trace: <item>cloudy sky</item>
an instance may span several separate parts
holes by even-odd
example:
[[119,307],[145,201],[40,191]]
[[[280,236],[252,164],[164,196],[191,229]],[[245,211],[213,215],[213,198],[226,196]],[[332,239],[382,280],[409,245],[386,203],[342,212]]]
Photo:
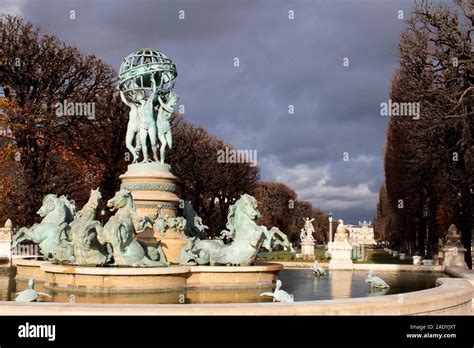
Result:
[[[44,33],[51,33],[89,53],[97,56],[118,70],[122,59],[133,50],[146,47],[158,49],[174,61],[179,73],[175,88],[185,109],[185,117],[240,149],[257,150],[258,165],[262,168],[262,179],[286,183],[296,191],[299,197],[349,222],[373,218],[379,189],[383,182],[383,157],[387,120],[380,115],[380,103],[387,101],[391,78],[397,66],[397,44],[405,25],[398,17],[400,9],[408,17],[413,5],[413,0],[306,0],[292,1],[270,0],[203,0],[199,1],[165,0],[77,0],[1,0],[0,12],[19,14],[40,25]],[[295,113],[289,114],[289,105],[293,105]],[[343,67],[344,58],[348,58],[349,66]],[[239,67],[234,66],[235,58],[239,59]],[[343,161],[346,151],[349,161]]]

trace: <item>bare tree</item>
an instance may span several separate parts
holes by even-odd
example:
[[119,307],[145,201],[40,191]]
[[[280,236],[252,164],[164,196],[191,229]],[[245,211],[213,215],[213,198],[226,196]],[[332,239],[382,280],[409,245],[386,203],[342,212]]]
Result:
[[[474,173],[473,159],[474,153],[473,136],[474,132],[473,113],[474,72],[473,44],[474,4],[466,0],[454,0],[452,5],[433,5],[428,1],[421,1],[416,4],[412,16],[407,22],[407,29],[402,35],[399,47],[400,57],[400,66],[392,81],[391,100],[398,102],[420,103],[421,117],[417,120],[407,117],[393,117],[389,125],[385,158],[386,189],[391,206],[396,215],[391,233],[396,233],[401,240],[407,237],[414,242],[414,233],[424,236],[428,230],[431,253],[435,250],[437,238],[444,236],[447,223],[456,223],[462,232],[462,240],[469,251],[471,232],[473,225],[472,192]],[[469,252],[465,259],[470,264],[471,260]],[[414,221],[422,221],[418,225]],[[412,229],[417,225],[417,230]]]

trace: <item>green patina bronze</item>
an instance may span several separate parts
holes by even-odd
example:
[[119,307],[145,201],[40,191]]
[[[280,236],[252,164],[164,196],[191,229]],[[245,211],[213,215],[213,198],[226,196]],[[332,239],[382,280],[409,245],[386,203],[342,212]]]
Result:
[[20,292],[17,292],[16,295],[15,302],[35,302],[39,300],[41,296],[50,297],[52,297],[48,294],[43,292],[39,292],[34,289],[35,281],[32,277],[28,282],[28,287],[27,289]]
[[102,197],[99,188],[95,190],[91,190],[91,194],[89,200],[79,212],[75,216],[74,220],[69,224],[70,230],[70,239],[73,245],[74,259],[74,263],[80,265],[102,265],[107,263],[111,260],[111,255],[108,251],[106,246],[100,243],[97,238],[97,234],[102,228],[100,221],[95,220],[96,210]]
[[[102,195],[98,189],[92,190],[89,200],[78,213],[75,208],[65,196],[58,197],[53,194],[46,195],[38,214],[44,219],[30,228],[23,227],[13,239],[13,247],[25,240],[30,240],[39,244],[41,251],[46,258],[55,262],[79,265],[99,265],[112,264],[120,266],[151,267],[168,265],[160,243],[150,246],[138,240],[137,235],[149,227],[163,235],[172,230],[187,238],[188,242],[181,252],[181,264],[199,264],[247,266],[253,263],[260,248],[270,251],[278,245],[294,251],[286,235],[275,227],[270,229],[256,224],[255,220],[260,216],[255,197],[245,194],[229,208],[226,230],[222,231],[219,239],[207,240],[206,227],[189,202],[185,202],[182,216],[167,216],[165,210],[177,210],[173,203],[156,204],[140,203],[140,208],[156,208],[155,216],[143,217],[137,213],[131,190],[166,191],[173,192],[177,189],[174,183],[161,182],[127,183],[123,184],[119,192],[107,202],[107,206],[115,213],[104,226],[94,218]],[[170,166],[164,162],[172,145],[170,121],[179,97],[173,92],[174,82],[177,76],[176,67],[168,57],[156,50],[142,49],[129,54],[123,61],[120,70],[118,87],[122,101],[130,107],[129,122],[127,127],[126,144],[133,157],[133,163],[129,165],[129,171],[140,173],[160,171],[169,172]],[[138,163],[141,154],[143,160]],[[160,155],[158,159],[158,144]]]
[[[222,231],[220,239],[210,240],[197,237],[191,238],[183,249],[181,255],[181,264],[198,264],[248,266],[254,262],[258,252],[262,247],[270,251],[277,245],[281,245],[288,248],[292,248],[291,244],[285,234],[275,227],[269,230],[264,226],[257,225],[255,221],[261,216],[257,208],[257,202],[255,198],[245,193],[236,203],[230,206],[228,214],[228,220],[226,226],[229,229]],[[230,240],[229,244],[224,244],[224,239]]]
[[[126,139],[126,145],[133,157],[133,163],[138,162],[141,153],[143,160],[139,163],[158,162],[164,164],[168,153],[172,146],[172,138],[170,120],[174,111],[179,98],[173,91],[174,81],[177,76],[176,67],[171,60],[162,53],[151,49],[140,49],[128,55],[122,62],[119,74],[119,86],[121,100],[130,108]],[[150,158],[150,151],[153,155],[153,159]],[[158,159],[158,145],[160,156]]]
[[152,246],[137,240],[137,234],[142,232],[148,227],[152,227],[152,217],[142,217],[137,214],[130,191],[122,190],[116,193],[115,197],[108,201],[107,205],[115,213],[104,226],[95,219],[96,210],[101,199],[101,195],[98,189],[92,190],[89,200],[80,211],[76,213],[74,208],[64,196],[58,197],[52,194],[46,195],[43,201],[43,206],[39,209],[38,214],[43,217],[42,222],[29,228],[24,227],[13,237],[12,248],[26,239],[38,243],[42,254],[48,259],[54,262],[78,265],[102,265],[111,263],[115,265],[140,267],[161,266],[168,266],[166,259],[160,244]]
[[62,262],[74,262],[73,247],[72,243],[68,241],[68,237],[70,228],[69,224],[74,220],[75,213],[75,209],[70,203],[68,199],[64,196],[58,197],[54,194],[49,194],[44,197],[42,206],[36,213],[43,218],[39,224],[35,224],[30,228],[22,227],[12,239],[12,249],[16,247],[21,242],[27,240],[37,243],[42,253],[47,259]]
[[126,190],[120,190],[114,197],[107,202],[107,206],[115,213],[98,233],[98,238],[102,243],[106,243],[111,246],[113,255],[114,265],[120,265],[141,267],[160,266],[167,266],[166,258],[159,242],[154,246],[147,245],[137,239],[136,235],[142,232],[147,228],[152,227],[152,220],[148,217],[142,217],[137,214],[130,191]]
[[188,237],[197,237],[200,239],[207,239],[206,229],[208,229],[208,226],[203,224],[202,219],[197,213],[192,206],[191,202],[184,202],[183,215],[186,220],[185,235]]

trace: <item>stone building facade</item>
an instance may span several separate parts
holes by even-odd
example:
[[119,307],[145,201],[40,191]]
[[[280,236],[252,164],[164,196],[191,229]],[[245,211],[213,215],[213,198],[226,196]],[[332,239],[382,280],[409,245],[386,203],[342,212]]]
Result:
[[349,240],[351,244],[356,244],[373,245],[377,244],[374,238],[374,228],[371,221],[367,222],[368,221],[359,221],[359,224],[355,225],[346,225],[346,227],[349,231]]

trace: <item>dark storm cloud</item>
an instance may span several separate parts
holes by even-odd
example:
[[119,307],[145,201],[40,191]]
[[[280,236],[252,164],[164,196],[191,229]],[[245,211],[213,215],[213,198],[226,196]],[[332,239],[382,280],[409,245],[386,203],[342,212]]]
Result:
[[[215,1],[145,1],[119,0],[85,1],[34,0],[17,2],[22,15],[41,26],[46,33],[52,33],[107,62],[118,70],[122,58],[132,51],[142,47],[158,48],[174,60],[179,70],[176,90],[185,106],[187,119],[206,128],[241,149],[256,149],[264,180],[282,180],[296,189],[300,196],[351,221],[373,218],[378,188],[383,183],[383,150],[387,120],[379,115],[380,102],[387,100],[391,77],[397,66],[397,44],[404,25],[397,17],[399,9],[408,17],[413,1],[301,1]],[[178,20],[179,10],[185,10],[185,20]],[[288,20],[288,10],[294,10],[295,20]],[[349,67],[342,67],[343,57],[349,57]],[[343,163],[343,152],[349,152],[350,160]],[[75,11],[76,20],[69,19],[70,9]],[[294,105],[295,114],[288,114],[289,104]],[[235,56],[240,59],[240,67],[233,66]]]

